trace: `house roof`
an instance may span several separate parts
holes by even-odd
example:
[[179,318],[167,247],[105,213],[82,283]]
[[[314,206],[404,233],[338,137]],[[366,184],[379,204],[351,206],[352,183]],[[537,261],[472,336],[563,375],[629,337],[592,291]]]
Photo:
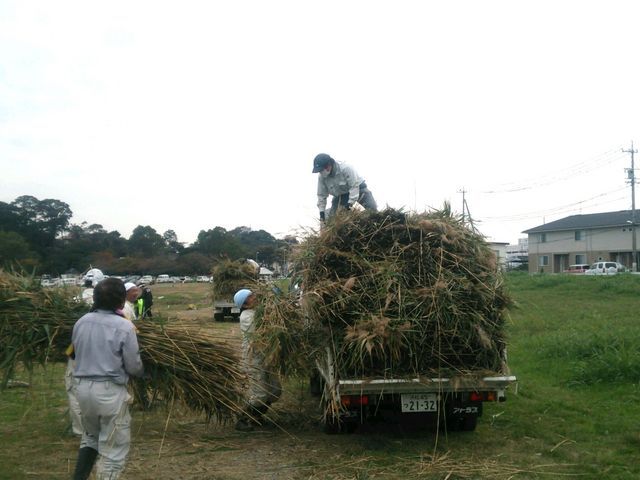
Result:
[[[631,222],[632,214],[632,210],[625,210],[623,211],[598,213],[594,214],[574,215],[529,229],[522,232],[526,234],[556,231],[615,227],[626,226]],[[636,217],[636,223],[639,223],[640,218]]]

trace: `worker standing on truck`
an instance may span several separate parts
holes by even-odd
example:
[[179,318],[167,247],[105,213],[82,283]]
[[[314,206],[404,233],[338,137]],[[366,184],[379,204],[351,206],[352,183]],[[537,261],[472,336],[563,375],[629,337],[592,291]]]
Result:
[[255,329],[255,312],[254,308],[257,304],[258,299],[255,293],[248,289],[240,289],[234,296],[234,303],[241,310],[240,319],[240,327],[242,334],[242,355],[243,365],[247,373],[249,383],[247,397],[248,415],[242,416],[237,422],[235,428],[241,431],[252,431],[254,423],[259,423],[261,418],[267,411],[272,403],[278,400],[281,394],[281,385],[276,374],[270,372],[265,368],[263,356],[251,348],[251,336]]
[[[321,153],[314,158],[312,173],[318,173],[317,197],[321,223],[336,213],[339,208],[349,209],[357,202],[367,210],[377,210],[377,205],[372,193],[368,188],[363,178],[350,166],[342,162],[337,162],[327,154]],[[326,212],[327,200],[329,195],[333,196],[330,211]]]
[[116,312],[124,307],[126,292],[123,282],[115,278],[106,278],[94,288],[94,304],[92,310],[78,320],[74,326],[72,338],[76,361],[74,373],[74,384],[82,415],[83,433],[73,480],[88,478],[99,453],[96,479],[117,479],[124,468],[130,445],[130,421],[129,404],[130,396],[127,390],[128,376],[142,376],[143,368],[134,325]]

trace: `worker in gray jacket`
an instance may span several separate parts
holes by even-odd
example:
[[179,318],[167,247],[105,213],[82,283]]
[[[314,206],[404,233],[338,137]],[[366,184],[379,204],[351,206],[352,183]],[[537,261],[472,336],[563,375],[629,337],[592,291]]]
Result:
[[[377,204],[371,192],[364,181],[352,167],[342,162],[337,162],[327,154],[321,153],[314,158],[312,173],[318,173],[318,180],[317,195],[321,221],[335,214],[338,208],[350,209],[356,202],[368,210],[377,210]],[[333,196],[330,211],[326,212],[327,200],[329,195]]]
[[75,356],[74,385],[81,411],[83,434],[73,480],[87,479],[99,453],[96,480],[117,479],[123,470],[130,445],[130,421],[129,404],[130,396],[127,390],[128,376],[142,376],[143,370],[135,328],[133,324],[117,313],[124,306],[126,293],[123,282],[115,278],[106,278],[94,288],[94,303],[92,311],[80,318],[73,328],[72,340]]

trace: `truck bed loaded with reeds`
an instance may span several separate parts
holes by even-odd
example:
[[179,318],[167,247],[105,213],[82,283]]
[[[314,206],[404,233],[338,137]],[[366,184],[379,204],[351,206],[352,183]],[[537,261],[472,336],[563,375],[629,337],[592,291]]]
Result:
[[296,266],[303,292],[298,307],[293,300],[271,295],[260,315],[256,341],[273,367],[284,373],[291,371],[305,372],[312,377],[312,391],[322,397],[324,425],[329,432],[348,431],[373,418],[390,419],[409,416],[414,421],[433,420],[447,430],[474,430],[484,402],[506,400],[505,391],[517,379],[509,373],[506,361],[505,319],[510,302],[495,255],[481,236],[467,227],[445,206],[444,210],[421,214],[409,214],[391,209],[378,212],[348,212],[302,242]]

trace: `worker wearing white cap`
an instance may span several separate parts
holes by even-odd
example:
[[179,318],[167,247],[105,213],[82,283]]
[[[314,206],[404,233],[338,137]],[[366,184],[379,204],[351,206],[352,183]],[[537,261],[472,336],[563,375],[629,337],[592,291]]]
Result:
[[141,293],[141,289],[132,282],[128,282],[124,284],[126,292],[126,300],[125,304],[123,308],[123,313],[125,318],[133,322],[137,319],[136,312],[135,304]]
[[255,329],[254,319],[256,314],[254,308],[257,303],[257,296],[250,289],[240,289],[234,296],[234,304],[241,309],[240,322],[240,327],[242,334],[242,347],[243,365],[247,373],[249,383],[247,392],[248,416],[241,417],[236,424],[236,430],[249,431],[253,429],[252,422],[259,422],[262,416],[268,409],[271,404],[279,399],[282,390],[278,377],[265,369],[263,356],[251,348],[251,336]]
[[[318,173],[318,184],[317,188],[318,206],[320,213],[320,218],[322,222],[328,217],[335,214],[338,208],[350,209],[356,202],[367,210],[377,210],[377,205],[372,193],[368,188],[363,178],[350,166],[342,162],[337,162],[327,154],[321,153],[314,158],[312,173]],[[328,213],[326,212],[327,200],[329,195],[333,196],[331,208]]]
[[74,383],[82,414],[83,433],[73,480],[84,480],[88,479],[99,454],[96,476],[97,480],[117,480],[123,470],[130,447],[130,416],[128,404],[130,396],[127,390],[127,384],[130,376],[143,376],[143,366],[140,357],[135,327],[117,313],[124,305],[126,292],[121,279],[108,278],[97,285],[94,291],[94,305],[92,311],[78,320],[73,329],[72,340],[76,358],[76,367],[74,371]]

